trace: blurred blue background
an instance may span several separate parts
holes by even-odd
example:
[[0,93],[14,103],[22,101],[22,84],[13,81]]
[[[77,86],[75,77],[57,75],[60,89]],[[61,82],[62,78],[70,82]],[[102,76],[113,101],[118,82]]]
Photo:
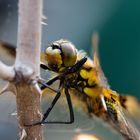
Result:
[[[112,89],[120,93],[127,94],[135,95],[140,99],[140,47],[140,0],[131,1],[133,0],[75,0],[44,0],[44,7],[43,12],[47,19],[48,20],[43,20],[49,25],[43,26],[42,33],[42,49],[43,51],[49,42],[63,38],[67,39],[71,41],[76,45],[78,49],[84,49],[91,56],[91,37],[93,32],[99,32],[100,38],[99,46],[100,48],[100,54],[102,65],[103,70],[105,74],[108,79]],[[0,40],[8,42],[16,46],[17,36],[17,24],[18,4],[18,0],[0,0]],[[8,118],[12,119],[9,116],[9,112],[13,112],[14,111],[15,101],[13,96],[11,97],[8,99],[4,97],[0,99],[0,109],[3,113],[0,118],[1,124]],[[15,127],[16,133],[15,138],[12,138],[12,131],[8,138],[5,136],[6,138],[1,134],[5,131],[9,132],[9,131],[13,125],[10,120],[9,124],[9,130],[5,129],[8,126],[4,125],[0,128],[0,134],[4,139],[11,139],[15,140],[18,136],[17,127],[18,126],[14,125],[13,130]],[[5,105],[5,108],[8,111],[3,111],[5,101],[8,102],[8,110]],[[108,140],[114,138],[114,137],[107,137]],[[6,95],[7,97],[10,95]],[[4,117],[7,115],[8,117]]]

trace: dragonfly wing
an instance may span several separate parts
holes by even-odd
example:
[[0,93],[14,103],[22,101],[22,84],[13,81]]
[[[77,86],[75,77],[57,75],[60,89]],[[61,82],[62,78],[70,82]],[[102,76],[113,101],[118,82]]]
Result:
[[120,131],[120,133],[128,139],[133,140],[140,140],[140,133],[136,127],[131,119],[131,118],[128,112],[124,109],[123,109],[119,103],[115,103],[113,104],[108,101],[106,103],[108,115],[111,120],[111,121],[116,129],[119,131]]
[[15,61],[16,51],[16,47],[8,43],[4,42],[0,42],[0,60],[4,62],[9,64],[13,63],[14,59]]
[[140,107],[140,103],[136,97],[128,95],[121,95],[120,98],[120,102],[123,107],[127,110],[132,117],[136,123],[137,126],[140,127],[140,119],[139,121],[140,117],[140,109],[139,111]]
[[109,88],[109,84],[107,78],[106,78],[101,66],[99,55],[98,45],[99,39],[99,35],[96,31],[94,34],[93,32],[92,40],[92,44],[94,52],[93,55],[93,59],[94,65],[98,73],[98,77],[100,86],[107,88]]
[[[15,60],[16,54],[16,46],[13,45],[9,43],[2,41],[0,41],[0,60],[5,61],[3,62],[7,61],[5,62],[10,62],[11,60]],[[41,52],[41,62],[45,64],[46,64],[46,56],[44,52]]]

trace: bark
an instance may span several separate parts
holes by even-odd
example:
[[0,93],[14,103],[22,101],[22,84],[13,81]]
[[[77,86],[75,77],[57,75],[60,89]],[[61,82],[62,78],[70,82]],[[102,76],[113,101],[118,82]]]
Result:
[[28,124],[32,124],[36,122],[40,121],[41,117],[40,108],[40,96],[35,87],[34,88],[34,84],[30,86],[23,82],[22,84],[21,82],[16,86],[17,88],[17,97],[16,95],[17,105],[18,120],[19,122],[21,135],[20,136],[20,140],[41,140],[43,139],[42,134],[42,130],[41,125],[30,127],[24,127],[24,125]]

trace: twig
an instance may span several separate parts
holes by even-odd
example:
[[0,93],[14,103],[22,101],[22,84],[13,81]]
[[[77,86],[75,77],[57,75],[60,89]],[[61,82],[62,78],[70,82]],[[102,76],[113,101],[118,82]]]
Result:
[[40,75],[40,53],[41,31],[42,9],[42,0],[19,0],[19,16],[18,33],[17,54],[15,63],[16,77],[16,85],[17,94],[16,98],[17,104],[17,112],[21,135],[20,140],[42,140],[43,138],[42,133],[42,129],[40,125],[33,127],[25,127],[25,125],[33,123],[40,121],[42,116],[40,110],[41,110],[40,105],[40,101],[41,95],[36,84],[37,77]]
[[17,48],[15,64],[12,68],[4,64],[0,61],[0,78],[9,81],[9,83],[2,89],[1,94],[9,90],[15,93],[16,97],[17,112],[17,116],[19,124],[20,130],[20,140],[42,140],[43,138],[42,133],[42,129],[41,125],[40,125],[33,127],[25,127],[25,125],[34,123],[40,121],[42,117],[41,110],[40,100],[41,98],[41,91],[37,83],[37,80],[40,75],[40,57],[41,31],[42,9],[42,0],[19,0],[19,12],[18,37]]
[[15,76],[15,72],[13,67],[5,65],[5,64],[0,61],[0,78],[4,80],[12,81],[13,80]]

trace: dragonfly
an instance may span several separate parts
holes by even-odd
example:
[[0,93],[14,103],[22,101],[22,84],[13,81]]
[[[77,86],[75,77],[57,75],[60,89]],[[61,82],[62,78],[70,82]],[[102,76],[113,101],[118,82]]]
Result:
[[[94,46],[94,60],[92,60],[88,57],[84,51],[78,51],[74,45],[68,40],[61,39],[50,44],[43,55],[43,62],[41,62],[40,66],[42,69],[55,72],[58,75],[49,80],[40,79],[39,82],[41,84],[40,88],[45,92],[45,89],[51,86],[54,82],[59,81],[59,85],[57,90],[54,90],[56,95],[50,106],[46,111],[43,116],[42,121],[34,124],[30,124],[27,126],[31,126],[48,123],[53,123],[70,124],[74,122],[73,102],[71,100],[71,94],[80,100],[85,104],[87,110],[87,114],[91,117],[94,115],[104,120],[110,124],[116,129],[127,139],[137,140],[140,138],[138,130],[133,125],[127,116],[127,110],[129,114],[129,107],[126,103],[130,101],[131,97],[121,95],[114,91],[110,89],[109,85],[105,76],[101,68],[98,52],[98,48]],[[63,91],[66,97],[69,109],[70,117],[70,121],[45,121],[53,108],[60,97]],[[10,45],[5,44],[8,46]]]
[[60,82],[58,91],[61,91],[61,88],[64,89],[64,93],[65,93],[69,108],[70,116],[70,120],[66,122],[51,122],[45,121],[59,98],[61,96],[61,92],[57,92],[55,97],[50,107],[44,114],[43,118],[41,122],[34,124],[57,123],[61,123],[68,124],[74,122],[74,116],[72,104],[70,96],[71,92],[69,90],[74,89],[73,94],[85,103],[87,108],[87,112],[89,116],[95,115],[99,117],[108,122],[122,134],[125,138],[138,140],[140,137],[139,131],[133,125],[127,117],[126,109],[128,111],[127,104],[126,106],[128,97],[123,96],[112,90],[110,88],[106,78],[101,68],[98,53],[98,49],[96,46],[94,49],[94,62],[82,51],[78,51],[72,43],[67,40],[61,39],[50,44],[45,53],[46,59],[47,64],[42,63],[41,66],[43,69],[56,72],[58,75],[47,82],[41,87],[42,90],[46,88],[46,85],[50,85],[59,79]]

